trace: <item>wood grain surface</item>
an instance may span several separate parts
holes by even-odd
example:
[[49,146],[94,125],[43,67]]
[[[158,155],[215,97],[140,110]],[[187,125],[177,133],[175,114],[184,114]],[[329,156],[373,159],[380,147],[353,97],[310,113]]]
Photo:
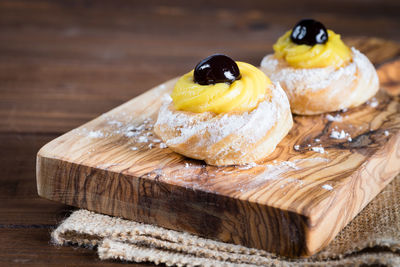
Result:
[[[206,237],[262,249],[287,256],[305,256],[314,254],[328,244],[335,236],[400,170],[400,105],[397,97],[391,97],[382,91],[364,105],[347,111],[313,116],[295,116],[293,128],[271,156],[254,166],[239,166],[217,167],[186,158],[165,147],[154,133],[153,128],[163,96],[171,92],[177,79],[172,79],[56,139],[45,146],[38,152],[37,169],[38,192],[40,196],[70,205],[165,227],[171,229],[186,231]],[[393,53],[384,44],[377,49],[375,40],[365,39],[361,48],[369,52],[374,60],[374,54]],[[398,68],[390,69],[391,63],[384,73],[398,72]]]
[[[378,1],[281,1],[273,3],[269,1],[220,1],[216,3],[177,1],[73,1],[11,1],[1,0],[0,5],[0,166],[0,193],[0,266],[18,266],[28,264],[32,266],[113,266],[119,263],[98,261],[94,251],[66,247],[56,248],[49,243],[51,229],[71,211],[71,207],[37,197],[35,174],[35,155],[41,146],[63,133],[138,95],[148,89],[182,73],[193,66],[199,58],[215,52],[225,52],[241,60],[257,65],[264,54],[271,51],[271,45],[280,34],[301,17],[313,17],[321,20],[346,38],[357,36],[362,44],[364,36],[373,36],[400,42],[399,2],[394,0]],[[391,76],[385,87],[399,88],[398,76]],[[389,41],[384,41],[392,47],[397,45]],[[381,62],[388,60],[384,53]]]

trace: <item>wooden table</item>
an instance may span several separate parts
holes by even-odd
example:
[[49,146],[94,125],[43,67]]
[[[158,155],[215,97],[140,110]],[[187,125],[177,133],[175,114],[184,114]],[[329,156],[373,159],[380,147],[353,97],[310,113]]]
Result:
[[0,1],[0,169],[3,173],[0,177],[0,266],[31,264],[39,266],[48,265],[82,266],[103,265],[117,265],[117,262],[100,262],[94,251],[79,248],[55,247],[50,244],[50,231],[74,209],[67,206],[39,198],[36,191],[35,170],[35,157],[39,148],[52,139],[168,79],[188,71],[203,57],[216,52],[223,52],[239,60],[257,64],[266,53],[271,51],[271,46],[277,37],[302,17],[313,17],[321,20],[329,27],[347,37],[373,36],[400,42],[400,7],[397,0],[384,1],[350,2],[344,0],[327,3],[323,1],[278,1],[269,4],[265,1],[248,1],[241,3],[234,1],[221,1],[212,6],[198,2],[176,1],[96,1]]

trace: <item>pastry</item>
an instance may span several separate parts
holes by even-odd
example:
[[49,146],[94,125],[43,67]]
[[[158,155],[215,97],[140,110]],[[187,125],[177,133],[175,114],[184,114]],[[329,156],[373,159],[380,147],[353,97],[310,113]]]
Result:
[[342,41],[339,35],[325,28],[320,22],[311,19],[302,20],[292,29],[280,37],[273,47],[275,53],[264,57],[261,63],[261,70],[274,81],[279,82],[287,94],[291,105],[292,112],[297,114],[310,115],[339,110],[359,106],[375,95],[379,88],[379,80],[375,69],[367,57],[356,49],[347,47]]
[[173,151],[195,159],[204,160],[207,164],[219,166],[226,165],[240,165],[254,162],[264,158],[274,151],[277,144],[287,135],[293,124],[289,103],[285,93],[278,83],[272,83],[264,73],[252,65],[242,62],[236,62],[224,55],[213,55],[201,61],[193,70],[179,78],[170,96],[167,96],[159,112],[155,127],[155,132]]

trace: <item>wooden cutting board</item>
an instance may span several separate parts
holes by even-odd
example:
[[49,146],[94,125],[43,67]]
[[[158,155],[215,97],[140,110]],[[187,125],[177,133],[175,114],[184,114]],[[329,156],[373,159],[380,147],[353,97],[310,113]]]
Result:
[[[254,165],[222,167],[207,166],[204,162],[189,159],[172,152],[153,133],[153,125],[164,94],[170,92],[175,80],[171,80],[147,92],[50,142],[37,153],[37,183],[39,195],[49,199],[82,208],[197,234],[206,237],[265,250],[288,256],[305,256],[314,254],[327,245],[343,227],[359,213],[400,170],[400,108],[399,97],[389,95],[382,90],[369,102],[355,109],[315,116],[294,116],[294,127],[269,158]],[[375,39],[353,42],[375,62],[382,62],[399,55],[398,46]],[[400,61],[391,61],[380,67],[379,73],[382,86],[389,89],[392,95],[396,95],[400,87]]]

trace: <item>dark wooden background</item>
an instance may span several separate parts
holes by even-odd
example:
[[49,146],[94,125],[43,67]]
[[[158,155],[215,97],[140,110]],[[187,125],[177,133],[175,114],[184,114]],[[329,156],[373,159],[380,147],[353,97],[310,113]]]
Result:
[[114,262],[100,262],[94,251],[78,248],[51,246],[50,233],[55,226],[72,211],[70,207],[39,198],[36,191],[35,170],[35,156],[41,146],[65,132],[134,97],[159,83],[188,71],[202,58],[216,52],[226,53],[236,59],[257,64],[266,53],[271,51],[271,46],[278,37],[302,17],[312,17],[320,20],[344,37],[371,36],[400,42],[400,0],[377,1],[324,1],[320,0],[294,1],[283,0],[275,1],[136,1],[11,1],[0,1],[0,229],[0,266],[7,266],[27,264],[41,266],[45,265],[86,266],[119,264]]

